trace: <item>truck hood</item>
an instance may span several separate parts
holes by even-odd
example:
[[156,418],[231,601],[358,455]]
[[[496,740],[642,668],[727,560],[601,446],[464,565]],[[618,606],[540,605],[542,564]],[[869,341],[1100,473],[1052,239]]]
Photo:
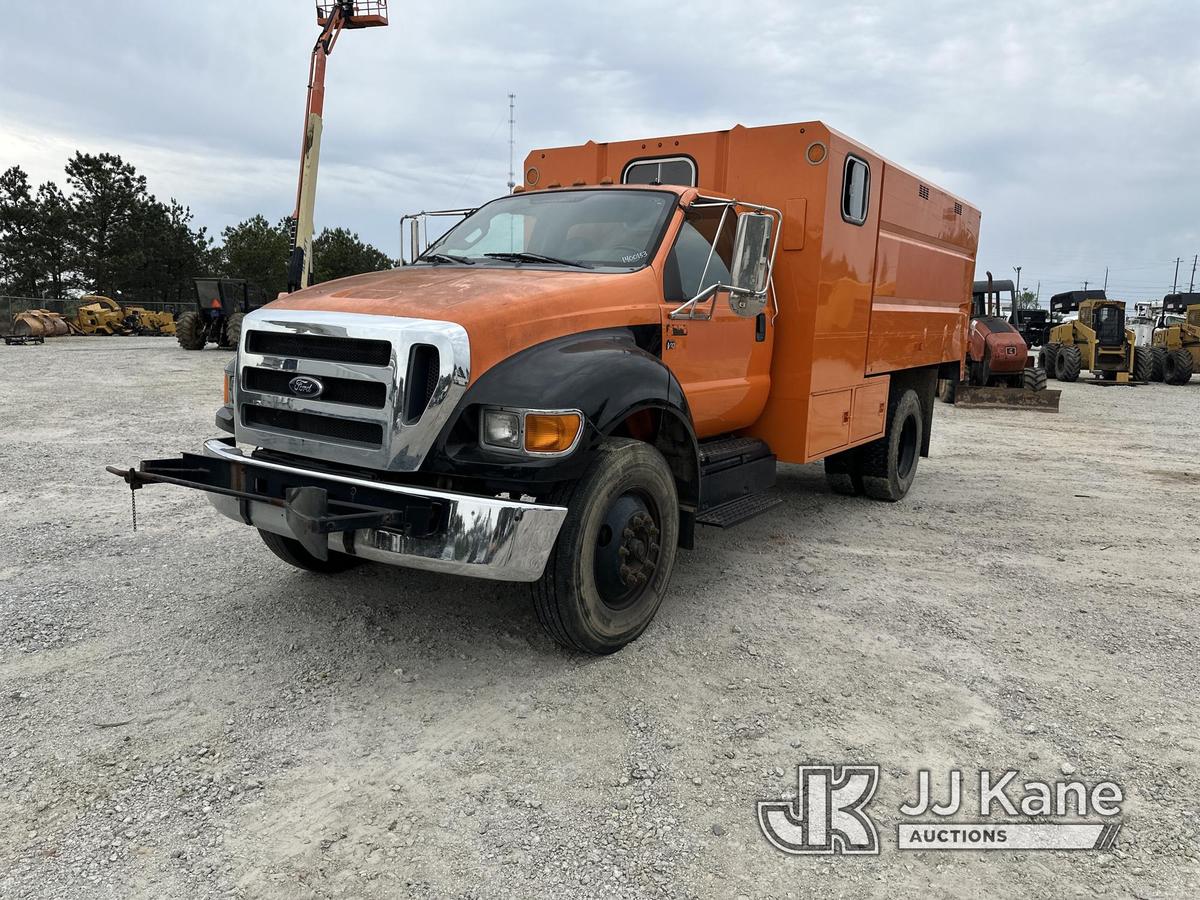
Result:
[[472,381],[500,361],[528,347],[558,337],[591,330],[639,324],[660,324],[663,306],[659,277],[651,267],[633,273],[611,274],[518,267],[506,267],[420,266],[364,274],[317,285],[269,303],[268,309],[307,310],[415,318],[452,322],[464,326],[470,338]]

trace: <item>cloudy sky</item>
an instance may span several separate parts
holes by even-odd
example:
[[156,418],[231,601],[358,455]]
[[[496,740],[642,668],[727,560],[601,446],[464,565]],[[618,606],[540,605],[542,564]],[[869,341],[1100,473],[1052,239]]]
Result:
[[[548,5],[517,0],[423,4],[394,2],[391,27],[344,34],[330,61],[317,221],[351,227],[392,255],[398,253],[398,218],[404,211],[475,204],[504,192],[508,166],[507,92],[518,93],[517,164],[529,148],[819,118],[972,202],[984,212],[979,268],[1003,277],[1022,264],[1022,283],[1048,293],[1103,281],[1108,265],[1110,295],[1133,299],[1160,295],[1171,286],[1176,256],[1185,289],[1200,242],[1200,9],[1196,2],[1028,0],[980,4],[936,0],[850,3],[680,0]],[[0,168],[20,163],[35,180],[62,179],[62,165],[73,150],[118,152],[145,173],[155,194],[185,201],[212,232],[261,211],[274,220],[291,212],[309,52],[317,31],[312,4],[301,0],[123,0],[117,2],[6,3],[6,65],[0,89]]]

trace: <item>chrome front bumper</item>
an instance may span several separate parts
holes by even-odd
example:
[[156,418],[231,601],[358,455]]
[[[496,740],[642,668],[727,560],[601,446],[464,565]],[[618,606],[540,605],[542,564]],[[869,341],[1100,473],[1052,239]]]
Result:
[[[436,521],[443,524],[417,537],[399,527],[366,527],[322,533],[329,550],[387,564],[503,581],[532,582],[541,576],[567,511],[559,507],[379,482],[301,468],[247,456],[227,439],[211,439],[204,444],[204,457],[221,464],[202,477],[228,482],[207,490],[211,504],[224,515],[236,521],[298,540],[312,539],[312,535],[301,535],[294,509],[279,496],[254,493],[270,482],[275,494],[280,494],[280,482],[320,488],[343,497],[370,496],[375,509],[395,510],[401,518],[408,504],[436,510]],[[205,484],[174,478],[156,478],[153,463],[142,463],[142,483],[163,481],[206,490]],[[199,471],[192,467],[179,473]]]

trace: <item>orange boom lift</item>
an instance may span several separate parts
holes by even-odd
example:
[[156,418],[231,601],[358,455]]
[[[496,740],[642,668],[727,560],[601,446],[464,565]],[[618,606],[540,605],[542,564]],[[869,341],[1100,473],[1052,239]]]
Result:
[[342,30],[384,26],[388,25],[386,0],[335,0],[335,2],[317,3],[317,20],[322,29],[311,55],[302,148],[295,209],[291,218],[291,248],[288,264],[288,292],[306,288],[310,282],[312,266],[312,247],[316,185],[322,132],[327,60]]

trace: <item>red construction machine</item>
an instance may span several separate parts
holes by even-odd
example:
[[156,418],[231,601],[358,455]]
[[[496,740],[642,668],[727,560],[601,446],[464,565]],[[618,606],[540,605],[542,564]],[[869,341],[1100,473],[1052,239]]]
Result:
[[[1047,376],[1045,370],[1032,364],[1027,343],[1009,317],[1017,302],[1015,287],[1011,280],[995,280],[989,271],[987,281],[974,281],[972,311],[962,377],[959,381],[943,380],[939,382],[939,397],[946,402],[968,407],[1026,408],[1058,412],[1061,390],[1047,390]],[[1008,311],[1004,309],[1004,294],[1008,297]]]

